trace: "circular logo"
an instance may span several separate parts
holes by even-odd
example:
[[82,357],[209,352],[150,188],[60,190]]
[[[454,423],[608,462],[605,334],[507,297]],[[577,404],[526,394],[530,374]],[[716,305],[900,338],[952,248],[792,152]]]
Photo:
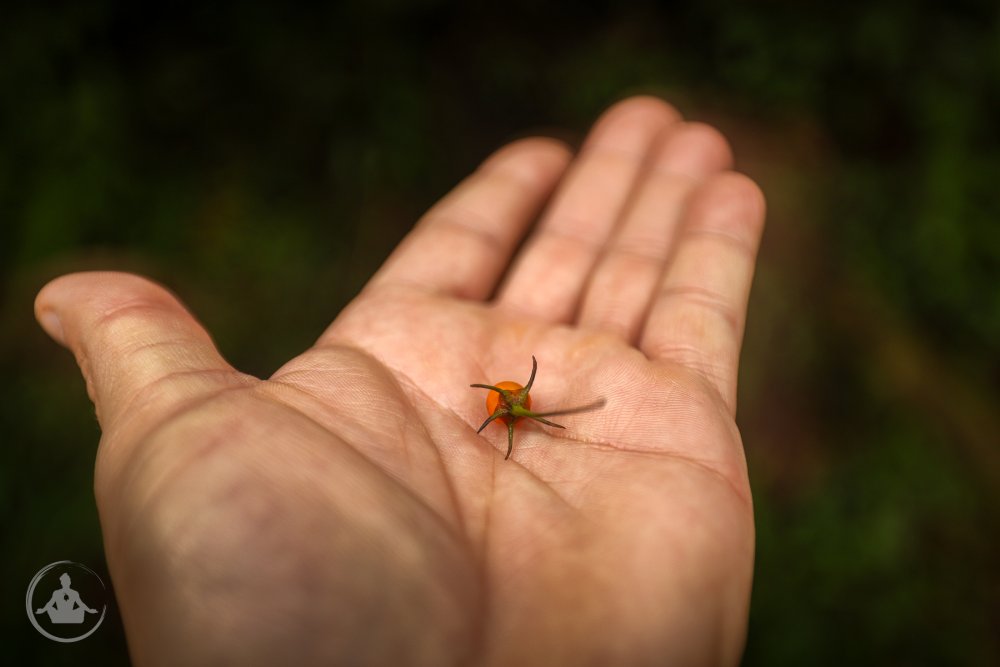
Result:
[[41,569],[30,582],[26,597],[26,609],[28,617],[34,627],[44,636],[54,641],[68,643],[79,641],[93,634],[103,622],[107,608],[107,591],[100,577],[89,568],[81,564],[66,560],[52,563]]

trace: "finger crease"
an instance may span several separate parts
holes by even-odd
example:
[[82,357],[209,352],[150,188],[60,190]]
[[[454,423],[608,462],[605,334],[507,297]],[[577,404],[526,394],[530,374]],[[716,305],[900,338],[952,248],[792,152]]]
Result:
[[686,229],[682,231],[682,236],[686,238],[693,238],[704,237],[721,241],[728,245],[734,247],[742,253],[751,258],[753,254],[749,244],[745,239],[738,235],[715,227],[695,226]]
[[[541,230],[541,237],[550,237],[557,242],[561,240],[570,241],[576,243],[592,254],[597,254],[602,244],[593,241],[588,237],[565,229],[561,229],[554,227],[547,227]],[[573,223],[574,220],[567,218],[563,219]],[[588,223],[581,221],[585,225]]]
[[706,308],[721,317],[728,325],[733,333],[738,336],[741,328],[739,316],[726,298],[720,293],[712,289],[695,285],[677,285],[668,286],[661,290],[661,296],[667,300],[677,298],[688,303]]
[[[499,235],[494,233],[490,229],[497,227],[497,223],[480,214],[467,210],[462,210],[447,214],[439,214],[430,220],[425,232],[430,234],[433,230],[447,233],[464,235],[476,239],[483,245],[492,250],[509,247],[510,241]],[[462,215],[469,217],[482,224],[472,224],[462,221]]]
[[179,338],[175,339],[150,341],[145,341],[133,346],[127,346],[119,352],[120,356],[134,356],[140,353],[147,352],[158,348],[181,347],[187,345],[200,343],[202,341],[194,341],[189,338]]
[[184,377],[203,375],[207,376],[216,375],[239,377],[245,379],[251,376],[245,376],[229,368],[207,369],[201,368],[172,371],[144,385],[132,393],[118,413],[124,415],[139,409],[150,400],[149,396],[154,394],[163,385]]
[[698,347],[690,344],[672,343],[657,343],[655,347],[655,355],[659,358],[669,359],[685,367],[692,369],[711,382],[717,390],[727,385],[724,379],[728,377],[725,365],[709,362],[704,352]]
[[115,320],[121,318],[128,316],[133,311],[152,311],[167,312],[171,310],[170,304],[154,301],[147,298],[135,298],[116,305],[116,306],[102,313],[96,320],[93,325],[94,328],[105,327]]
[[646,261],[660,266],[665,260],[665,256],[661,253],[644,249],[650,246],[640,247],[639,245],[627,244],[621,244],[612,247],[609,254]]

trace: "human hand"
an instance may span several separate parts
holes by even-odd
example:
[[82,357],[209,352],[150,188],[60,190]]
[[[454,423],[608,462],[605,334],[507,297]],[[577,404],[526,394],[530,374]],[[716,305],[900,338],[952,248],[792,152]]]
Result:
[[[204,330],[167,291],[139,277],[110,273],[75,274],[56,279],[39,293],[35,311],[46,330],[75,353],[102,425],[94,484],[108,559],[133,659],[138,664],[186,664],[733,664],[739,660],[745,633],[753,560],[753,518],[744,454],[734,419],[737,367],[747,297],[763,220],[763,199],[753,182],[727,170],[731,158],[724,140],[707,126],[682,122],[670,106],[649,97],[617,104],[600,119],[575,159],[557,142],[534,138],[503,148],[425,215],[356,299],[337,317],[317,343],[264,381],[239,373],[222,359]],[[604,409],[560,418],[564,431],[521,420],[509,462],[505,429],[494,423],[477,436],[485,393],[469,383],[526,379],[532,353],[539,359],[532,408],[542,412],[605,397]],[[517,246],[552,191],[556,195],[522,249]]]

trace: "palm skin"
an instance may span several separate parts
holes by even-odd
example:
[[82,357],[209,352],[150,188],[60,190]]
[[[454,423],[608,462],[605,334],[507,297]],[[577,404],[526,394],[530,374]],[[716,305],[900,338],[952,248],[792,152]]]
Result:
[[[108,560],[136,664],[476,664],[491,665],[732,664],[739,660],[745,629],[753,556],[753,516],[742,446],[734,423],[735,367],[752,262],[763,213],[758,192],[746,178],[720,173],[729,157],[707,128],[682,123],[665,103],[638,97],[608,111],[567,173],[566,149],[541,140],[527,141],[503,150],[431,212],[315,345],[264,381],[240,374],[223,361],[200,326],[164,290],[139,278],[117,274],[81,274],[58,279],[41,292],[36,307],[43,325],[77,354],[103,426],[95,483]],[[543,412],[606,398],[603,409],[559,419],[566,431],[519,421],[512,458],[505,462],[506,429],[497,422],[476,435],[485,414],[485,392],[468,384],[527,379],[533,354],[539,359],[532,409]],[[664,176],[678,182],[676,225],[663,224],[658,271],[641,272],[642,259],[615,265],[606,249],[639,230],[650,248],[649,223],[636,222],[648,193],[650,155],[694,168]],[[581,185],[602,167],[622,194],[614,215],[595,215],[601,226],[577,258],[554,251],[575,206],[592,207],[614,195]],[[740,272],[704,271],[705,256],[720,258],[742,239]],[[513,260],[514,247],[553,188],[559,191],[534,235]],[[631,171],[616,173],[617,166],[629,145],[642,153]]]

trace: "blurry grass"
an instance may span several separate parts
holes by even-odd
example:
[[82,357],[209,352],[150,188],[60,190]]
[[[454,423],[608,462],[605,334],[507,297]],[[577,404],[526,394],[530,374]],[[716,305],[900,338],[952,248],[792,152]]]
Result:
[[[8,11],[0,28],[0,277],[0,372],[4,373],[0,410],[5,435],[0,485],[4,564],[3,599],[16,602],[36,569],[61,557],[103,566],[91,477],[98,428],[72,359],[44,337],[30,317],[33,295],[48,278],[78,268],[115,268],[146,273],[180,293],[237,368],[265,376],[310,343],[357,290],[421,212],[499,144],[537,128],[570,128],[564,136],[579,137],[600,109],[628,92],[661,93],[690,116],[714,121],[733,139],[740,167],[760,181],[769,197],[769,222],[748,325],[739,412],[757,504],[758,559],[746,664],[998,664],[1000,617],[995,473],[999,440],[990,406],[1000,405],[1000,233],[998,112],[1000,108],[1000,18],[989,4],[968,2],[937,8],[882,1],[820,12],[788,2],[754,7],[715,1],[671,13],[646,3],[561,12],[517,2],[493,13],[430,2],[343,3],[310,16],[245,4],[157,10],[105,3],[56,13],[29,7]],[[0,611],[5,647],[28,662],[124,661],[124,643],[116,618],[85,644],[56,647],[30,632],[18,604]]]

